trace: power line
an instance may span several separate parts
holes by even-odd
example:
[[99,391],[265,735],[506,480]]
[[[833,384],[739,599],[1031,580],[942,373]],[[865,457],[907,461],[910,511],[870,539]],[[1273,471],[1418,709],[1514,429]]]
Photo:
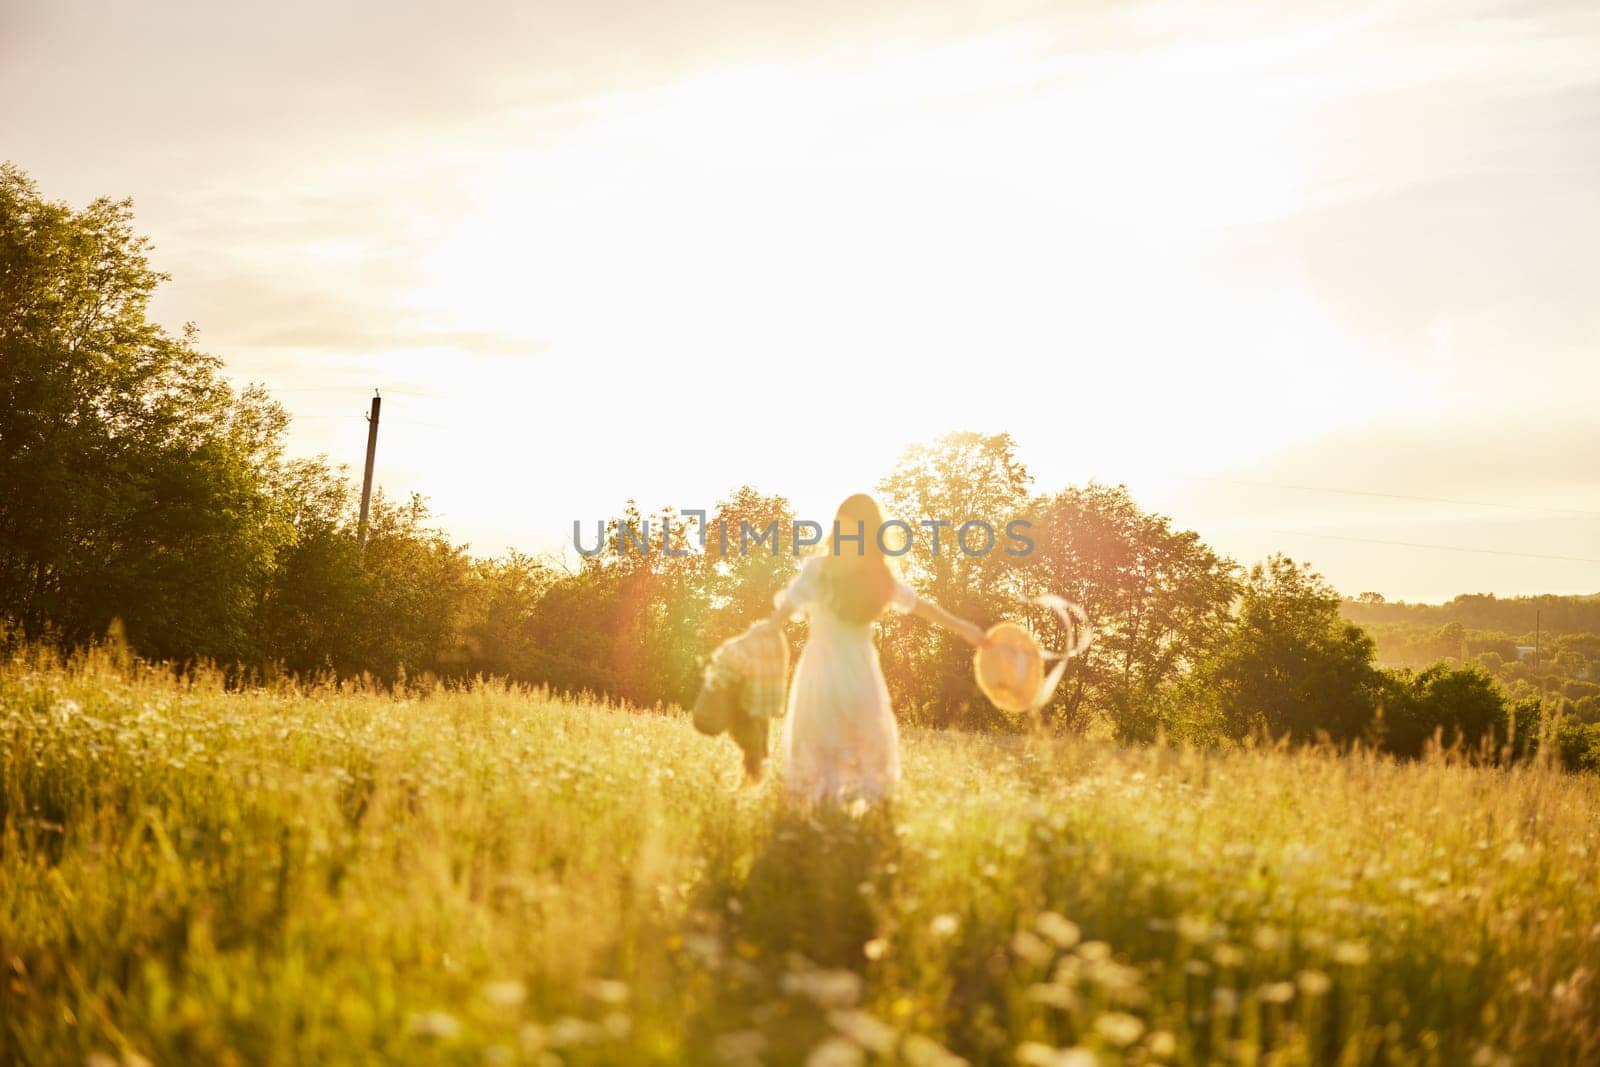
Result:
[[1449,551],[1454,552],[1593,564],[1600,565],[1600,558],[1592,558],[1560,555],[1519,552],[1504,550],[1371,538],[1319,533],[1310,531],[1267,528],[1259,528],[1271,533],[1369,544]]
[[[308,386],[306,387],[268,387],[268,393],[274,395],[286,393],[349,393],[357,391],[362,387],[342,386]],[[428,390],[409,389],[403,386],[381,386],[378,387],[396,395],[402,395],[418,399],[431,399],[442,395]]]
[[[301,414],[289,412],[291,420],[313,420],[342,419],[365,420],[369,417],[351,413],[323,413]],[[445,424],[401,416],[390,415],[390,421],[433,428],[448,431],[452,431],[459,428]]]
[[1200,481],[1253,487],[1291,490],[1377,498],[1481,507],[1515,511],[1536,512],[1600,520],[1600,512],[1582,510],[1511,504],[1500,502],[1480,501],[1333,487],[1326,487],[1202,476],[1181,476],[1185,480]]
[[392,421],[450,431],[456,430],[459,428],[450,425],[400,416],[390,416]]

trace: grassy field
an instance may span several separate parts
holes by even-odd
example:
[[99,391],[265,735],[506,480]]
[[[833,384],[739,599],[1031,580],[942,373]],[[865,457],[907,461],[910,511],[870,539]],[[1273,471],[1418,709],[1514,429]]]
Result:
[[69,665],[18,660],[0,671],[0,1063],[432,1063],[991,1063],[1600,1063],[1600,781],[1533,768],[1504,771],[1282,752],[1198,753],[936,735],[905,739],[906,781],[891,811],[786,813],[771,788],[741,789],[733,746],[696,735],[684,717],[591,706],[495,687],[403,695],[344,690],[225,693],[213,678],[186,683],[98,655]]

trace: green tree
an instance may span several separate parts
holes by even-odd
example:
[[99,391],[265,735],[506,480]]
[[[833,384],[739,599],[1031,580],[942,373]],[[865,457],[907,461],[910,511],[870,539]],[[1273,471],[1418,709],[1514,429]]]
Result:
[[149,266],[147,240],[133,233],[131,202],[98,199],[80,211],[44,199],[20,169],[0,165],[0,610],[30,638],[53,634],[71,643],[90,639],[120,617],[134,646],[150,656],[252,659],[258,654],[252,615],[279,552],[294,532],[275,490],[282,462],[283,411],[257,387],[235,392],[221,376],[219,359],[198,350],[192,326],[175,338],[147,318],[148,298],[166,277]]
[[[906,579],[917,591],[959,615],[983,624],[1024,614],[1023,581],[1005,531],[1010,521],[1030,517],[1029,475],[1009,434],[986,435],[964,431],[906,448],[894,470],[878,484],[878,494],[887,518],[905,522],[913,529],[912,549],[899,559]],[[881,657],[895,705],[909,718],[934,724],[1004,729],[1014,725],[988,703],[976,688],[969,647],[949,633],[891,613],[882,623]],[[995,545],[980,554],[988,539],[979,525],[968,528],[965,552],[958,540],[962,527],[970,522],[987,524],[994,531]]]
[[[796,516],[789,501],[781,495],[766,495],[747,485],[733,492],[709,517],[705,551],[692,556],[698,595],[704,598],[707,608],[706,637],[713,642],[731,636],[772,610],[773,595],[794,576],[798,565],[792,532]],[[777,525],[778,552],[755,548],[740,552],[740,533],[746,525],[757,534]]]
[[462,646],[471,670],[521,681],[542,681],[530,669],[538,654],[534,628],[541,599],[559,577],[549,562],[514,550],[501,557],[472,561],[462,624]]
[[1181,678],[1224,636],[1239,587],[1235,564],[1211,551],[1194,532],[1173,530],[1169,518],[1140,510],[1124,486],[1110,487],[1092,483],[1084,488],[1070,488],[1035,504],[1037,551],[1021,562],[1022,572],[1033,589],[1053,591],[1083,606],[1096,629],[1097,639],[1085,654],[1070,663],[1056,698],[1045,711],[1053,722],[1082,729],[1096,713],[1107,716],[1119,740],[1149,740],[1161,723],[1163,710],[1175,707],[1164,699],[1166,689]]
[[1340,596],[1313,569],[1276,554],[1251,568],[1245,582],[1235,621],[1220,644],[1197,671],[1197,698],[1212,699],[1227,734],[1239,739],[1260,731],[1305,742],[1322,735],[1341,742],[1360,738],[1371,723],[1379,679],[1373,666],[1374,644],[1362,629],[1339,618]]
[[263,643],[270,656],[295,673],[327,671],[346,677],[367,671],[384,681],[421,672],[458,675],[501,668],[502,662],[475,658],[473,642],[484,633],[471,627],[475,570],[463,547],[454,545],[442,531],[430,525],[426,502],[415,494],[403,504],[392,503],[381,491],[374,496],[365,549],[358,545],[355,520],[342,475],[308,464],[295,484],[296,537],[282,554],[261,607]]
[[1490,675],[1480,668],[1455,669],[1441,662],[1417,672],[1407,670],[1384,672],[1381,690],[1383,748],[1403,757],[1419,757],[1432,738],[1447,746],[1458,744],[1470,750],[1487,741],[1492,747],[1509,741],[1507,707],[1503,696]]

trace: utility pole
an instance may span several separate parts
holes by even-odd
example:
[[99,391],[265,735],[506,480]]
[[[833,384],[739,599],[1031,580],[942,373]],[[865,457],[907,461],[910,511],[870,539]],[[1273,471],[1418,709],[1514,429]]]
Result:
[[1542,616],[1542,609],[1536,608],[1535,652],[1534,661],[1535,680],[1537,689],[1539,735],[1538,742],[1541,756],[1545,755],[1545,745],[1547,728],[1543,706],[1544,684],[1540,671]]
[[375,389],[371,404],[370,413],[367,419],[369,426],[358,530],[358,548],[364,548],[367,533],[370,502],[381,405],[381,398]]

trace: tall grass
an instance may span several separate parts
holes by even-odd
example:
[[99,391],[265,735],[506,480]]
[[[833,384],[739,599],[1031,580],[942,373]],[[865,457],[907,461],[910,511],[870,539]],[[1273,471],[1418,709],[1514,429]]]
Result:
[[918,734],[906,737],[904,786],[888,810],[789,812],[770,787],[744,789],[733,746],[697,735],[682,716],[598,706],[492,685],[394,694],[328,687],[228,693],[211,675],[184,678],[96,653],[65,663],[32,652],[0,670],[0,1062],[43,1063],[861,1063],[1393,1063],[1600,1063],[1600,782],[1535,767],[1493,769],[1276,750],[1203,755],[1167,748],[1120,750],[1091,743]]

